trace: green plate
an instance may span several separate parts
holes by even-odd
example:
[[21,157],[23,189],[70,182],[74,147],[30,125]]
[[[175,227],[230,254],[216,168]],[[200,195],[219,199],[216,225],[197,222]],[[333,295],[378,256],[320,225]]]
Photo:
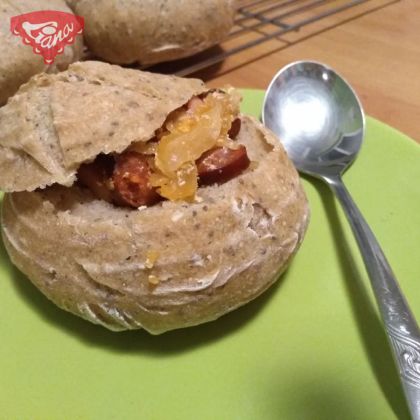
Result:
[[[10,263],[3,247],[0,251],[0,419],[297,419],[380,419],[409,418],[398,379],[359,254],[342,213],[328,189],[318,181],[303,180],[312,210],[312,218],[306,238],[291,267],[275,286],[258,299],[215,322],[158,336],[151,336],[142,331],[118,333],[109,332],[58,309],[39,293]],[[420,319],[420,272],[419,257],[420,195],[420,147],[404,135],[368,117],[366,141],[357,161],[345,176],[345,181],[381,244],[416,316]],[[263,95],[261,91],[245,91],[244,111],[256,115],[260,112]]]

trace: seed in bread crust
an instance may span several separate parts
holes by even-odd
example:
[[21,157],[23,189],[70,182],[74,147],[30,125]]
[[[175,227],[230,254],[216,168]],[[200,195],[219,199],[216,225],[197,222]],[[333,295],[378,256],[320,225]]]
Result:
[[148,277],[148,281],[151,286],[157,286],[159,283],[159,278],[157,276],[153,275],[149,275]]
[[149,250],[148,252],[147,250],[146,257],[145,266],[147,269],[151,269],[152,268],[159,257],[159,252],[155,250]]

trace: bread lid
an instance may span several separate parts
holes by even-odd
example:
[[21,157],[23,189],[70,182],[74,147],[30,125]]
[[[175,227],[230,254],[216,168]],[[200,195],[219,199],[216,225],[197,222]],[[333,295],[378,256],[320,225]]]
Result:
[[16,93],[0,111],[0,190],[7,192],[18,191],[30,191],[56,183],[69,186],[74,183],[79,166],[84,162],[93,160],[99,153],[121,152],[134,142],[148,141],[163,124],[169,113],[185,104],[193,96],[208,90],[202,81],[195,79],[186,79],[168,75],[154,74],[93,61],[73,63],[67,71],[55,75],[41,74],[35,76]]

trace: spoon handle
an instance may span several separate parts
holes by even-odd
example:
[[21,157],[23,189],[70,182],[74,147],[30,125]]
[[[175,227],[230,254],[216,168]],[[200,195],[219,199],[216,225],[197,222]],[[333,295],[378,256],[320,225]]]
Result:
[[398,369],[405,394],[413,419],[420,419],[420,331],[394,275],[374,235],[339,176],[329,177],[324,178],[341,203],[354,234],[361,252],[381,314]]

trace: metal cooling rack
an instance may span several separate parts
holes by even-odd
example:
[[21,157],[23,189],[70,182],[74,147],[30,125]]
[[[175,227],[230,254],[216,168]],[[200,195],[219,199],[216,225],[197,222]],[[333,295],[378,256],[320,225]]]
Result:
[[[224,60],[229,57],[276,39],[287,33],[300,30],[304,27],[322,20],[335,19],[331,16],[342,14],[350,8],[361,8],[363,4],[372,2],[376,0],[244,0],[240,0],[234,26],[228,38],[219,46],[187,59],[180,60],[169,71],[181,76],[189,75],[208,68]],[[392,3],[399,0],[387,2]]]

